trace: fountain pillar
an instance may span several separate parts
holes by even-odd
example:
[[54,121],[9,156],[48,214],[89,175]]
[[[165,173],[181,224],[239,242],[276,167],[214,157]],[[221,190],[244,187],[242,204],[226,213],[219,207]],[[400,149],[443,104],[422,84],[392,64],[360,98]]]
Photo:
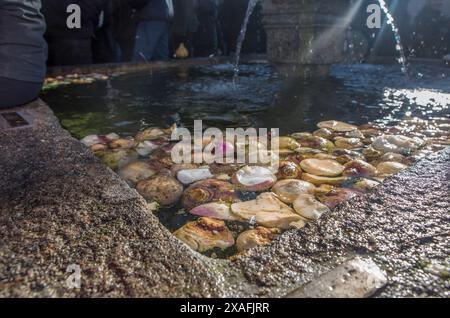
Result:
[[345,36],[348,23],[345,18],[350,8],[350,0],[335,0],[331,1],[311,0],[263,0],[264,24],[268,37],[267,52],[269,61],[275,65],[283,76],[290,77],[300,77],[304,78],[328,76],[331,64],[342,62],[345,42]]

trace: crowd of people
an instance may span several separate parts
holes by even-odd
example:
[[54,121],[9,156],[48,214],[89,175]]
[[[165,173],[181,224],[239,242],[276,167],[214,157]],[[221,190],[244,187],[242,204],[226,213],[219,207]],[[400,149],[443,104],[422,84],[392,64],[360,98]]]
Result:
[[[33,99],[38,95],[45,77],[46,65],[51,66],[123,62],[145,62],[168,59],[175,55],[180,58],[191,57],[207,57],[217,55],[231,55],[236,47],[236,43],[247,8],[249,0],[0,0],[0,108],[23,104]],[[425,6],[411,23],[406,12],[407,1],[390,0],[389,5],[396,4],[393,9],[400,32],[411,37],[406,37],[409,56],[439,58],[450,53],[450,20],[442,12],[443,0],[427,0]],[[266,49],[266,35],[263,28],[261,3],[251,17],[242,53],[263,53]],[[395,48],[395,44],[389,42],[393,39],[389,32],[380,32],[391,40],[376,36],[366,26],[367,11],[354,18],[352,28],[368,39],[369,52],[376,55],[396,55],[396,52],[378,52],[371,48]],[[80,9],[80,27],[69,28],[67,24],[70,13],[69,7],[75,5]],[[373,0],[365,0],[368,4]]]
[[[52,0],[42,0],[42,11],[47,24],[45,38],[49,46],[49,54],[48,65],[75,65],[97,63],[128,62],[146,62],[156,60],[165,60],[175,55],[179,57],[204,57],[231,53],[234,49],[242,21],[247,8],[248,0]],[[260,6],[250,23],[248,42],[245,49],[254,53],[262,52],[265,48],[265,36],[261,21]],[[69,29],[66,24],[68,15],[67,8],[70,4],[77,4],[81,9],[81,28]]]
[[[173,56],[182,57],[205,57],[232,53],[236,46],[236,42],[249,0],[42,0],[42,11],[47,24],[46,39],[49,46],[48,66],[124,62],[147,62],[155,60],[166,60]],[[426,5],[414,19],[408,16],[407,10],[408,2],[387,1],[393,12],[404,42],[413,56],[439,58],[448,53],[450,46],[450,20],[442,14],[442,0],[427,0]],[[373,30],[367,28],[364,22],[367,17],[366,5],[361,5],[362,14],[355,18],[352,27],[365,37],[370,49],[370,54],[381,55],[395,55],[392,33],[383,31],[379,36],[372,37]],[[252,16],[244,49],[248,53],[263,53],[266,48],[266,36],[262,23],[261,4]],[[66,9],[71,4],[77,4],[81,9],[81,29],[69,29],[66,24],[67,14]],[[374,0],[365,0],[363,4],[371,4]],[[392,44],[380,46],[380,42]]]

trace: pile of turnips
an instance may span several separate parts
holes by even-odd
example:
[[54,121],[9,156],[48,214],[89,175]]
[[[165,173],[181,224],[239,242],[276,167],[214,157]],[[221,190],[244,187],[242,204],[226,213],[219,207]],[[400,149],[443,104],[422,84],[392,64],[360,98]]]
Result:
[[63,76],[49,77],[46,78],[43,85],[43,90],[47,90],[56,88],[61,86],[65,86],[75,84],[89,84],[93,83],[97,81],[105,81],[109,79],[109,76],[101,74],[96,73],[86,74],[78,74],[74,73],[76,74],[71,74]]
[[[195,216],[195,220],[186,223],[175,231],[174,235],[196,251],[210,255],[218,251],[232,251],[242,253],[253,247],[268,244],[286,230],[303,228],[308,223],[317,220],[337,206],[374,189],[386,178],[407,169],[415,160],[450,144],[449,120],[424,121],[414,118],[405,120],[394,127],[382,127],[370,124],[357,126],[333,120],[320,122],[316,131],[295,133],[288,136],[278,137],[279,149],[275,151],[280,160],[276,170],[272,165],[254,164],[176,164],[172,161],[171,152],[175,144],[169,139],[176,126],[166,129],[154,127],[143,130],[132,138],[122,138],[116,134],[87,136],[81,140],[102,161],[121,176],[128,184],[136,189],[149,203],[156,203],[161,207],[167,207]],[[210,140],[204,143],[205,148],[209,143],[218,141]]]

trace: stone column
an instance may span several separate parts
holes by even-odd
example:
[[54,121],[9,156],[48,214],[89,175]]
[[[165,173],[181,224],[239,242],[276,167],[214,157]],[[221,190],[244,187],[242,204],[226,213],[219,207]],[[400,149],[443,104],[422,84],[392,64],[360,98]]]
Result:
[[348,25],[345,16],[350,8],[351,0],[263,0],[264,24],[268,37],[267,52],[269,61],[275,65],[283,76],[290,77],[303,77],[303,78],[328,76],[330,66],[343,60],[346,30]]

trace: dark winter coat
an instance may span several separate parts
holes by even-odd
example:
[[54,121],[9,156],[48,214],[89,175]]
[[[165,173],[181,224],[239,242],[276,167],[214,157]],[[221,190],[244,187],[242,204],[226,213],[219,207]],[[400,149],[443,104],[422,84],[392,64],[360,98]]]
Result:
[[45,22],[43,17],[40,12],[41,0],[0,0],[0,77],[23,81],[39,83],[43,82],[46,70],[47,46],[43,36],[45,31]]
[[169,21],[172,19],[169,15],[169,10],[165,0],[151,0],[137,12],[137,18],[142,21]]
[[[106,5],[109,0],[42,0],[42,13],[44,14],[47,24],[47,28],[46,37],[49,38],[92,38],[99,21],[98,19],[100,14],[106,7]],[[70,14],[66,12],[67,8],[71,4],[76,4],[80,6],[81,12],[81,29],[69,29],[67,26],[67,19]]]

